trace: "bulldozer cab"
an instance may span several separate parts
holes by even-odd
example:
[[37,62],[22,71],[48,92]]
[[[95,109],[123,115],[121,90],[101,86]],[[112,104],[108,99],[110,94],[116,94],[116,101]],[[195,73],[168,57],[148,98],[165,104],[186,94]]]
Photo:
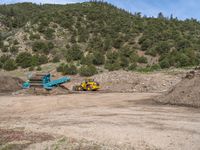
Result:
[[90,82],[94,82],[94,79],[88,78],[89,79],[85,79],[86,84],[87,83]]

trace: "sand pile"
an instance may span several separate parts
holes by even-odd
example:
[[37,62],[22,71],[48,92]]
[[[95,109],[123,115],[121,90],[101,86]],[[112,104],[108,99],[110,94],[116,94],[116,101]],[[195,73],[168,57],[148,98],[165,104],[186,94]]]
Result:
[[21,89],[22,88],[23,80],[19,78],[8,76],[0,76],[0,93],[9,93],[17,91]]
[[200,107],[200,71],[192,71],[188,73],[187,74],[183,80],[174,87],[168,92],[163,95],[163,96],[156,99],[156,101],[158,101],[162,103],[169,104],[174,104],[179,105],[196,107]]

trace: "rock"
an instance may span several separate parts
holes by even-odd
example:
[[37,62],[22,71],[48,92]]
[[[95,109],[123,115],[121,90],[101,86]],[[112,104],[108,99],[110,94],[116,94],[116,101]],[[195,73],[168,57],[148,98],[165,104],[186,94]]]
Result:
[[8,47],[9,46],[9,42],[8,41],[4,41],[3,44],[4,46]]

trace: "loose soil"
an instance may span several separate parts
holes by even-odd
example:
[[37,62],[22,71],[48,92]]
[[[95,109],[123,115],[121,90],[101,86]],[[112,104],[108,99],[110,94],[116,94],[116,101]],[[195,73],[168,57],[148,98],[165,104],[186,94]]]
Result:
[[0,76],[0,94],[3,93],[10,93],[21,89],[22,87],[23,80],[19,78],[15,77],[7,76]]
[[[84,94],[73,94],[53,96],[0,96],[0,129],[4,131],[7,130],[20,130],[21,134],[28,133],[24,136],[28,138],[34,137],[32,133],[38,133],[35,135],[48,135],[47,137],[57,137],[54,139],[49,139],[46,141],[46,136],[44,139],[37,141],[33,140],[34,142],[26,147],[26,149],[47,149],[51,150],[58,149],[60,150],[65,149],[81,149],[85,150],[102,149],[122,150],[127,149],[152,150],[156,149],[171,150],[178,150],[176,149],[186,150],[190,149],[195,150],[200,150],[200,110],[192,108],[156,104],[152,99],[160,95],[156,93],[100,93],[86,93]],[[9,144],[12,140],[16,140],[15,138],[8,141],[3,138],[2,147]],[[6,132],[2,132],[1,136],[5,137]],[[23,143],[24,138],[22,138]]]
[[170,90],[161,96],[156,99],[157,101],[166,104],[172,104],[188,106],[195,107],[200,107],[200,71],[190,71],[192,72],[188,72],[186,76],[183,78],[181,82],[176,85],[176,86],[171,88],[171,90]]

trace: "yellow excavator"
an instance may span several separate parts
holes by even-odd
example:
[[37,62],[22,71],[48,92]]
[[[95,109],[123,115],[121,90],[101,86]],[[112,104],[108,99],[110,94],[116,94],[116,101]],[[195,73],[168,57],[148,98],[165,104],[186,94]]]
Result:
[[79,85],[77,85],[73,87],[73,91],[96,91],[100,89],[100,87],[99,83],[94,81],[94,79],[85,79],[85,81],[84,81]]

